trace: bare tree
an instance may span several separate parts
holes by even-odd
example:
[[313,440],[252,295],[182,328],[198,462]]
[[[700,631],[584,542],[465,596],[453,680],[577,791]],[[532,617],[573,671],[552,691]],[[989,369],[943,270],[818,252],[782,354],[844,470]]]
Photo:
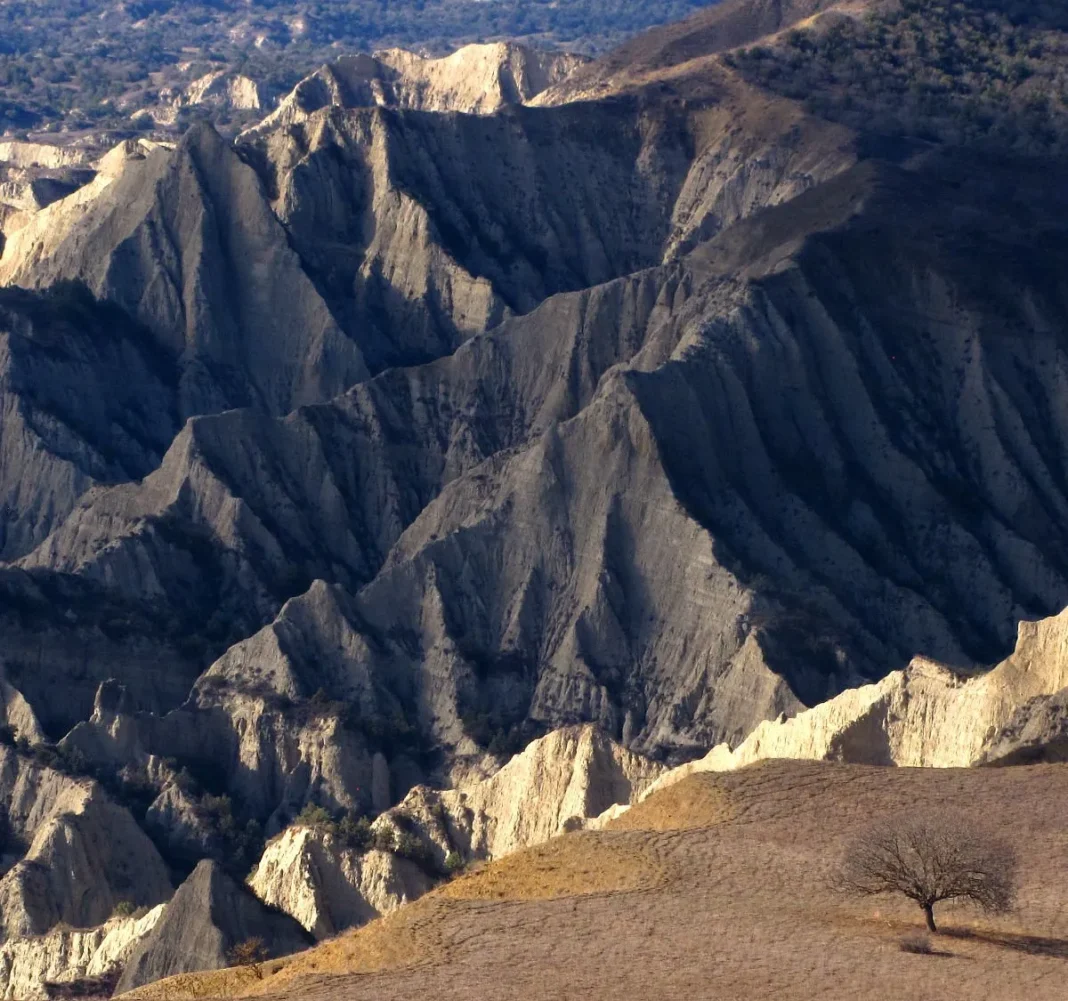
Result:
[[938,902],[950,900],[967,900],[988,911],[1002,912],[1011,908],[1015,897],[1017,862],[1015,849],[1003,839],[975,830],[963,819],[940,815],[930,819],[914,820],[887,820],[869,829],[849,845],[834,880],[837,889],[857,895],[901,894],[916,902],[923,911],[928,929],[937,932],[933,909]]
[[262,939],[258,937],[252,937],[237,944],[228,952],[228,959],[232,966],[249,968],[258,979],[263,979],[263,972],[262,965],[268,957],[268,951]]

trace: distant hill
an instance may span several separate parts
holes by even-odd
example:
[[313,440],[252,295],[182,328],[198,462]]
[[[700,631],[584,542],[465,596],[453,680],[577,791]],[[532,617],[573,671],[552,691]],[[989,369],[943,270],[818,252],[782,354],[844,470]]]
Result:
[[[51,0],[47,3],[7,2],[0,4],[0,133],[42,129],[129,128],[131,113],[155,104],[161,90],[180,89],[209,73],[238,72],[268,93],[284,93],[316,66],[345,54],[398,46],[440,56],[465,44],[509,40],[589,54],[600,52],[651,26],[682,18],[714,0],[561,0],[347,0],[243,3],[238,0],[134,0]],[[228,123],[232,108],[198,108],[194,102],[174,118],[180,129],[200,116]]]

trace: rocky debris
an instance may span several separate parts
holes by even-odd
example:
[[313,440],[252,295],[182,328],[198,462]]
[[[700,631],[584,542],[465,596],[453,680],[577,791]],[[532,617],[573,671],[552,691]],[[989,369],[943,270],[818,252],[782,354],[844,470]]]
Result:
[[6,850],[27,845],[16,855],[18,859],[0,880],[0,911],[5,936],[42,935],[61,922],[76,928],[90,928],[105,923],[119,904],[152,907],[169,897],[171,889],[165,866],[156,849],[125,808],[117,805],[93,780],[72,778],[40,763],[22,751],[0,746],[0,792],[9,830]]
[[237,883],[215,862],[203,861],[179,888],[153,929],[133,949],[117,988],[118,993],[179,973],[218,969],[231,965],[228,957],[234,946],[258,937],[271,957],[302,950],[311,940],[291,917],[266,907],[246,888]]
[[98,927],[88,929],[56,928],[41,936],[8,940],[0,945],[0,997],[21,1001],[34,1001],[56,995],[46,985],[75,985],[77,981],[104,977],[122,969],[132,951],[151,931],[161,918],[166,905],[160,904],[142,915],[114,917]]
[[430,59],[398,48],[348,56],[327,64],[303,79],[267,118],[244,134],[248,136],[305,122],[314,113],[328,107],[354,108],[380,106],[439,112],[460,112],[470,114],[491,114],[508,104],[526,103],[551,86],[558,84],[588,60],[568,53],[538,50],[512,42],[467,45],[446,57]]
[[290,915],[318,940],[390,912],[425,893],[433,886],[434,878],[423,865],[390,851],[371,849],[362,852],[345,846],[338,835],[298,824],[287,829],[268,844],[249,881],[249,885],[260,899]]

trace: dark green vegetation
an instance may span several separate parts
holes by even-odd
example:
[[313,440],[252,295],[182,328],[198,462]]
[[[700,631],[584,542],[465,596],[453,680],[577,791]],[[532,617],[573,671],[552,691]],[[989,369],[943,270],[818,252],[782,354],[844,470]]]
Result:
[[881,5],[864,17],[828,16],[808,30],[791,30],[778,43],[741,50],[726,57],[748,80],[788,97],[803,100],[812,113],[863,130],[957,144],[978,144],[1030,153],[1063,152],[1068,146],[1068,5],[1060,2],[1025,2],[1018,0],[903,0],[896,4]]
[[120,3],[109,0],[28,0],[0,3],[0,130],[131,125],[129,116],[154,98],[160,88],[224,66],[238,69],[274,91],[286,90],[316,65],[343,52],[398,46],[440,53],[469,42],[515,39],[591,52],[599,51],[649,26],[673,21],[709,4],[710,0],[664,0],[652,5],[639,0],[301,0],[287,4],[278,0],[185,2],[150,0]]

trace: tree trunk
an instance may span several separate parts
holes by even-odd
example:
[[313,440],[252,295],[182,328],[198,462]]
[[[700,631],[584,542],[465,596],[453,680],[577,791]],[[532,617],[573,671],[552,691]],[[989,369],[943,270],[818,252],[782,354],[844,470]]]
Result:
[[933,933],[937,933],[937,929],[933,912],[933,904],[925,903],[920,905],[924,912],[928,930]]

